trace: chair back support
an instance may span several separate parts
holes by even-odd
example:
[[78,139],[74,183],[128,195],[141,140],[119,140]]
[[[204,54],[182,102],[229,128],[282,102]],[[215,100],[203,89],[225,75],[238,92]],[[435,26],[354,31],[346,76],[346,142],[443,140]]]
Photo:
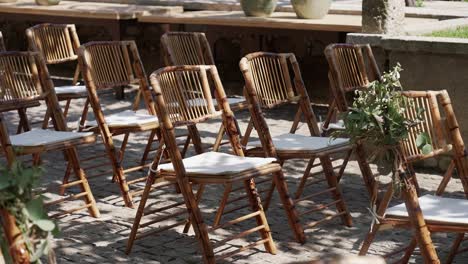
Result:
[[0,104],[13,104],[20,103],[24,101],[28,101],[39,100],[45,96],[50,87],[44,87],[44,84],[41,80],[41,73],[39,63],[40,63],[39,54],[30,52],[2,52],[0,55]]
[[[439,108],[440,103],[438,97],[445,95],[441,92],[429,91],[407,91],[403,93],[408,100],[408,105],[405,113],[404,114],[407,119],[414,120],[421,119],[420,123],[410,129],[409,134],[409,138],[402,143],[402,148],[408,161],[411,162],[433,156],[450,151],[452,147],[450,138],[451,135],[447,134],[446,126],[443,119],[442,113],[453,115],[453,111],[450,113],[445,112],[449,109],[442,109],[443,111]],[[419,134],[426,133],[429,138],[432,148],[432,152],[428,154],[424,155],[417,145],[416,140]],[[456,120],[454,116],[452,118]]]
[[381,75],[371,49],[370,45],[338,44],[329,44],[325,50],[325,55],[329,65],[329,75],[331,91],[334,97],[336,105],[339,111],[347,111],[346,93],[365,88],[374,80],[380,79]]
[[[229,106],[225,92],[215,66],[202,65],[194,66],[187,65],[185,66],[174,66],[163,68],[151,74],[151,84],[155,92],[158,117],[161,123],[162,130],[172,131],[174,127],[192,125],[217,117],[223,116],[223,123],[232,145],[235,153],[239,155],[243,155],[239,140],[239,133],[235,123],[233,114]],[[213,97],[212,90],[215,90],[215,94],[220,110],[216,110],[212,102]],[[170,138],[165,140],[170,140],[175,142],[175,137],[169,136]],[[210,88],[210,83],[214,86]]]
[[[240,63],[247,67],[252,78],[253,86],[252,86],[256,91],[257,95],[262,107],[271,108],[286,103],[297,100],[297,92],[294,91],[293,84],[290,75],[291,67],[287,64],[292,62],[295,58],[293,54],[280,54],[261,52],[249,54]],[[294,81],[301,76],[294,76]]]
[[33,101],[45,100],[49,111],[50,111],[53,123],[56,130],[67,131],[65,120],[57,99],[53,85],[45,62],[40,54],[36,52],[20,52],[14,51],[12,52],[0,52],[0,105],[11,110],[20,108],[24,105]]
[[161,42],[165,63],[167,66],[182,65],[213,65],[215,64],[209,44],[204,33],[196,32],[167,32],[161,38]]
[[1,30],[0,32],[0,52],[5,51],[6,51],[6,45],[5,47],[3,36]]
[[33,51],[40,52],[44,57],[47,64],[56,64],[69,61],[73,61],[77,59],[77,51],[80,45],[79,39],[76,30],[75,25],[69,24],[52,24],[47,23],[43,24],[40,24],[27,29],[26,34],[30,50]]
[[257,52],[246,55],[240,62],[240,67],[245,80],[245,92],[250,105],[258,105],[262,108],[271,108],[288,103],[298,103],[299,105],[295,120],[289,133],[294,133],[297,128],[300,116],[299,114],[303,114],[312,136],[320,136],[320,131],[318,127],[315,115],[310,104],[310,100],[303,81],[298,63],[293,53],[280,54],[261,52]]

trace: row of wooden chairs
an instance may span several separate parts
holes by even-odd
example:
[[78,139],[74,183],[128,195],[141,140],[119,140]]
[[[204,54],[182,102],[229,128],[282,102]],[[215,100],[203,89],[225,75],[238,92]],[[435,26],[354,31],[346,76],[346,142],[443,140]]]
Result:
[[[135,238],[144,237],[149,234],[138,235],[137,229],[160,221],[153,221],[140,225],[141,216],[149,214],[145,209],[145,203],[150,193],[161,180],[171,185],[176,183],[184,198],[186,207],[190,213],[190,220],[181,222],[191,224],[201,239],[205,261],[214,262],[213,248],[208,239],[208,231],[229,226],[251,218],[257,218],[257,226],[231,238],[236,238],[258,231],[263,239],[238,250],[264,243],[270,253],[275,251],[262,205],[258,201],[253,177],[274,173],[272,184],[264,200],[267,209],[274,187],[278,190],[297,240],[303,242],[305,238],[299,216],[333,206],[337,206],[337,214],[327,216],[325,220],[340,216],[345,224],[350,225],[351,219],[337,184],[354,149],[367,187],[371,197],[376,197],[376,183],[369,169],[362,146],[353,146],[343,139],[328,144],[328,138],[322,137],[300,74],[300,69],[293,54],[253,53],[241,60],[240,67],[246,81],[245,91],[252,119],[242,140],[229,103],[216,70],[215,66],[178,66],[157,71],[151,76],[152,90],[147,80],[134,42],[99,42],[82,45],[78,55],[81,69],[88,91],[88,97],[96,118],[96,123],[88,124],[88,130],[100,133],[113,166],[113,175],[119,184],[127,206],[133,206],[121,163],[130,132],[151,131],[151,137],[157,136],[159,143],[130,237],[127,251],[131,250]],[[404,93],[420,106],[428,108],[426,125],[413,132],[426,131],[433,137],[434,151],[429,155],[422,155],[415,146],[413,137],[402,145],[408,158],[407,167],[413,172],[411,164],[415,161],[454,151],[453,160],[436,194],[442,194],[455,168],[465,176],[464,146],[447,94],[443,92]],[[330,67],[330,79],[333,101],[324,126],[327,131],[336,112],[347,111],[349,93],[357,89],[364,89],[373,80],[379,78],[380,74],[369,45],[330,45],[325,51]],[[272,160],[265,159],[248,162],[253,166],[230,175],[219,172],[213,176],[209,168],[190,167],[201,159],[237,163],[239,158],[215,152],[204,153],[196,126],[200,122],[220,115],[224,118],[214,151],[219,148],[221,136],[226,132],[235,155],[277,158],[280,163],[293,158],[301,158],[309,160],[295,200],[291,200],[281,168]],[[142,96],[148,114],[139,115],[133,112],[118,116],[115,125],[102,112],[97,91],[137,83],[139,87],[138,94]],[[169,33],[162,38],[166,61],[173,60],[173,64],[178,65],[177,56],[184,54],[183,45],[199,52],[197,56],[186,58],[187,62],[203,64],[210,60],[195,61],[195,58],[213,58],[203,34]],[[298,110],[289,134],[271,137],[262,114],[263,110],[273,108],[286,103],[298,104]],[[224,184],[225,190],[213,227],[208,228],[204,223],[198,206],[205,184]],[[235,199],[229,199],[229,195],[234,191],[233,184],[242,184],[253,213],[224,223],[220,222],[226,206]],[[189,139],[196,148],[199,155],[184,159],[174,139],[174,127],[189,126]],[[318,165],[323,168],[328,189],[319,193],[302,196],[303,190],[311,174],[310,170]],[[331,193],[334,201],[308,210],[302,213],[297,212],[296,203],[327,192]],[[305,137],[295,134],[302,114],[312,136]],[[391,196],[391,190],[387,190],[377,213],[383,218]],[[360,254],[365,254],[377,230],[376,226],[372,227]],[[444,131],[446,126],[436,105],[440,100],[450,126],[448,135]],[[124,134],[124,145],[117,152],[111,137]],[[343,163],[334,168],[332,155],[342,152],[346,153]],[[419,239],[416,235],[404,255],[408,259]],[[157,166],[165,151],[173,164]],[[257,131],[260,141],[248,142],[252,129]],[[457,249],[463,238],[463,230],[455,243]],[[380,223],[395,225],[395,220],[391,219]],[[193,185],[199,185],[197,195],[192,192]],[[441,228],[442,224],[436,221],[432,228]],[[142,120],[130,126],[128,120]],[[220,255],[221,259],[229,256],[236,252]],[[67,176],[63,183],[70,184]],[[155,114],[159,117],[160,122],[155,121]],[[152,144],[154,140],[150,138],[147,145]],[[142,169],[143,165],[129,170]],[[51,114],[57,108],[50,107]],[[322,220],[311,223],[316,226]],[[414,115],[414,109],[407,114]],[[157,100],[152,100],[154,92]],[[315,164],[317,158],[321,163]],[[319,182],[314,179],[311,184]],[[293,142],[301,146],[289,144]],[[465,187],[465,179],[461,177]]]

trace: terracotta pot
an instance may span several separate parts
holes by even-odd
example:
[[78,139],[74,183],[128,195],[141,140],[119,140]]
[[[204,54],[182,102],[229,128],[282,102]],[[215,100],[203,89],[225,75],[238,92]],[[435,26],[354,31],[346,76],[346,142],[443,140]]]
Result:
[[267,17],[271,15],[274,11],[276,7],[277,3],[277,0],[241,0],[240,2],[243,10],[246,16],[263,17]]
[[298,18],[313,19],[319,19],[324,17],[328,12],[330,8],[332,0],[291,0],[292,5],[296,14]]
[[61,0],[35,0],[36,4],[39,5],[47,6],[52,5],[58,5],[60,1]]

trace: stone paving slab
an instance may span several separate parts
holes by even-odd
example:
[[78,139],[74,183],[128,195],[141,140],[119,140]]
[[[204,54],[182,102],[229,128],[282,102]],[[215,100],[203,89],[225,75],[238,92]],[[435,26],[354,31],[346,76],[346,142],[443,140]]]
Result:
[[[137,210],[124,207],[117,185],[111,182],[111,176],[90,179],[90,184],[102,215],[99,219],[92,218],[84,211],[57,220],[62,231],[56,241],[56,252],[59,263],[201,263],[200,251],[192,230],[187,234],[182,234],[182,227],[171,229],[159,235],[152,236],[136,241],[132,254],[128,255],[124,253],[130,228]],[[267,216],[278,251],[278,255],[270,255],[261,247],[243,253],[225,261],[236,263],[288,263],[293,264],[306,263],[312,259],[333,254],[356,254],[371,222],[371,216],[368,211],[369,201],[362,181],[357,163],[351,160],[341,182],[341,187],[353,219],[353,227],[344,227],[338,219],[306,231],[308,242],[302,245],[294,242],[277,194],[275,194]],[[371,249],[370,254],[382,254],[387,253],[408,241],[410,237],[409,232],[402,230],[387,230],[379,235],[375,244]],[[42,184],[60,183],[65,167],[61,152],[43,155],[45,173]],[[266,115],[274,136],[289,130],[294,111],[290,108],[281,108]],[[219,186],[208,186],[200,206],[206,219],[210,224],[223,189]],[[293,160],[285,164],[285,172],[291,193],[296,190],[305,162],[300,160]],[[126,161],[138,161],[146,141],[147,133],[131,136]],[[434,191],[441,179],[441,172],[421,171],[418,176],[423,193]],[[148,203],[159,207],[171,201],[180,201],[181,197],[173,192],[172,187],[153,192]],[[116,101],[111,97],[107,97],[103,100],[106,105],[105,109],[109,112],[130,108],[133,94],[129,94],[125,101]],[[199,126],[204,142],[214,142],[219,123],[215,121]],[[442,235],[434,235],[442,259],[447,253],[447,248],[454,236]],[[450,182],[446,195],[453,197],[463,197],[460,180],[456,179]],[[213,241],[219,241],[234,231],[247,229],[248,222],[232,229],[217,231],[212,237]],[[103,152],[103,145],[96,144],[79,150],[81,157]],[[236,113],[241,129],[245,129],[249,116],[246,111]],[[76,100],[71,110],[72,116],[68,119],[75,120],[84,101]],[[229,244],[230,248],[235,248],[257,237],[253,236],[246,239],[236,240]],[[45,108],[41,107],[30,112],[36,121],[40,121]],[[468,263],[468,254],[458,256],[455,263]],[[410,263],[422,263],[420,258],[417,254]],[[7,113],[7,119],[16,120],[15,113]],[[317,216],[308,216],[303,219],[304,223],[313,220]],[[327,197],[323,196],[314,200],[321,203],[327,201]],[[317,185],[307,191],[323,189],[325,185]],[[135,172],[133,177],[144,175],[144,172]],[[299,133],[305,133],[306,126],[301,126]],[[258,189],[268,188],[268,184],[263,184]],[[63,208],[72,205],[68,203]],[[384,182],[386,177],[381,177]]]

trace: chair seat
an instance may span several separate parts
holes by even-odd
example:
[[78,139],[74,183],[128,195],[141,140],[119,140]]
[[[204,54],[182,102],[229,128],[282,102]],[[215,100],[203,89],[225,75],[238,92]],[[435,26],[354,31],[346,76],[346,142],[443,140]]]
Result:
[[55,91],[57,95],[70,94],[86,94],[87,92],[86,86],[82,85],[71,85],[67,86],[61,86],[55,87]]
[[[159,123],[157,117],[155,116],[140,112],[135,112],[131,110],[126,110],[121,112],[116,113],[105,116],[105,120],[108,126],[111,127],[157,127]],[[94,120],[86,122],[86,126],[96,127],[98,123]]]
[[[328,128],[326,129],[327,131],[334,130],[344,130],[345,128],[344,121],[342,120],[338,120],[338,121],[333,123],[329,123]],[[318,122],[318,125],[321,130],[326,130],[323,127],[323,123],[325,122]]]
[[[425,220],[430,221],[446,223],[451,224],[468,224],[468,200],[464,199],[460,199],[446,198],[438,196],[430,195],[425,195],[419,198],[419,203]],[[385,217],[394,217],[401,218],[408,217],[408,215],[405,204],[401,202],[401,204],[391,207],[386,211]]]
[[[300,151],[311,152],[313,153],[323,151],[323,150],[337,148],[349,145],[349,139],[343,138],[339,138],[333,139],[326,137],[319,137],[307,136],[296,134],[289,134],[284,134],[272,138],[273,143],[277,151]],[[248,143],[248,146],[255,147],[262,147],[261,142],[259,141],[253,141]]]
[[73,132],[61,131],[38,129],[33,130],[19,134],[10,136],[11,146],[23,148],[32,147],[43,147],[49,145],[57,144],[65,142],[72,140],[81,139],[88,137],[93,137],[93,132]]
[[[227,100],[231,108],[234,108],[239,107],[246,103],[246,101],[245,97],[237,96],[235,97],[228,97]],[[201,98],[197,98],[195,99],[191,99],[187,100],[187,103],[191,106],[205,106],[206,104],[206,100]],[[214,108],[215,107],[217,107],[218,103],[216,99],[212,99]]]
[[[183,159],[183,163],[187,174],[190,177],[200,177],[204,176],[211,177],[222,177],[229,178],[234,175],[243,173],[251,170],[255,170],[267,165],[271,164],[277,160],[274,158],[266,158],[244,157],[218,152],[207,152],[198,155]],[[164,176],[165,173],[174,174],[173,163],[166,163],[159,166],[160,173]]]

